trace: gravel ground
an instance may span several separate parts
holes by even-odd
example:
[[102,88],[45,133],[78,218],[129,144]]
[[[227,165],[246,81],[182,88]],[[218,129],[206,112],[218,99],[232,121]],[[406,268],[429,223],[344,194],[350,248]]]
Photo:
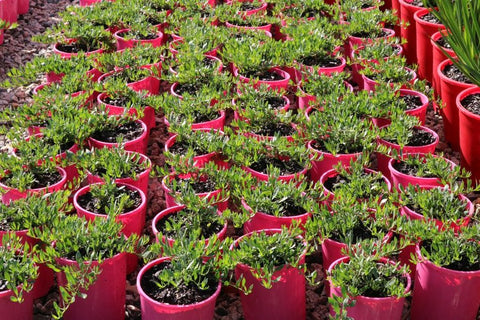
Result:
[[[32,59],[36,55],[48,53],[52,50],[45,45],[31,42],[31,36],[42,32],[56,21],[56,13],[79,0],[32,0],[29,13],[19,18],[19,25],[17,29],[6,31],[4,44],[0,46],[0,81],[4,80],[9,69],[13,67],[17,67]],[[230,288],[224,288],[217,302],[215,313],[215,319],[243,319],[240,301],[236,292]],[[328,318],[327,298],[323,291],[323,285],[317,286],[308,286],[306,295],[307,303],[307,319],[319,320]],[[158,165],[164,165],[164,159],[162,154],[163,146],[168,136],[160,114],[157,118],[157,126],[152,132],[149,144],[149,155],[154,163]],[[163,209],[165,205],[159,179],[154,178],[150,180],[149,203],[145,233],[151,235],[150,222],[154,215]],[[127,302],[126,307],[126,320],[140,319],[140,303],[135,283],[137,271],[129,276],[126,285]],[[427,117],[427,126],[435,130],[440,136],[440,143],[437,149],[458,164],[459,162],[459,154],[451,149],[445,142],[443,134],[441,117],[430,107]],[[0,110],[8,105],[15,106],[28,102],[29,91],[36,85],[32,85],[27,87],[10,90],[0,89]],[[53,302],[59,298],[55,286],[47,296],[35,301],[35,319],[41,320],[50,318]],[[321,254],[317,252],[309,258],[307,262],[310,270],[318,270],[320,275],[319,281],[323,279],[321,268]],[[239,234],[230,226],[229,235]],[[404,319],[408,318],[406,311]]]

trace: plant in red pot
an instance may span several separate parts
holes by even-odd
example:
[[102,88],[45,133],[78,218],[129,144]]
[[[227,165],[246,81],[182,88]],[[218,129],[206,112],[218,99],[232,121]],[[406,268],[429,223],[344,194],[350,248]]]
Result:
[[149,247],[146,252],[146,256],[150,261],[139,271],[136,284],[139,292],[142,314],[142,319],[149,320],[161,319],[182,320],[192,319],[209,320],[213,318],[216,300],[221,290],[221,280],[224,276],[222,264],[220,241],[214,236],[208,240],[199,240],[198,234],[188,232],[171,244],[164,242],[159,242]]
[[403,45],[405,52],[406,57],[409,64],[413,64],[417,63],[416,50],[416,41],[417,37],[416,28],[416,24],[414,18],[414,13],[424,8],[424,2],[428,2],[421,0],[398,0],[400,7],[400,19],[402,23],[400,28],[402,40],[403,39],[407,40]]
[[405,58],[397,55],[386,60],[381,60],[369,63],[361,70],[358,72],[362,75],[363,81],[363,89],[369,91],[375,91],[376,87],[381,83],[390,85],[392,88],[397,87],[404,89],[412,88],[417,80],[417,75],[415,71],[407,67]]
[[467,171],[458,166],[450,160],[441,156],[437,156],[432,154],[419,154],[412,153],[406,154],[397,159],[393,158],[390,160],[388,165],[392,180],[393,185],[398,188],[400,186],[406,187],[409,185],[436,186],[453,185],[460,180],[468,178],[470,175]]
[[131,48],[135,46],[148,44],[154,47],[159,47],[165,43],[164,36],[163,32],[159,31],[157,27],[152,25],[147,22],[143,21],[132,21],[128,28],[119,30],[113,34],[116,41],[116,46],[117,50],[121,50],[127,48]]
[[389,244],[370,242],[362,242],[351,250],[348,257],[340,258],[333,263],[328,270],[328,280],[332,289],[329,298],[331,315],[341,319],[345,318],[358,320],[383,319],[400,320],[403,313],[405,298],[411,294],[411,279],[406,268],[385,257],[397,249],[394,244]]
[[119,183],[125,183],[139,188],[146,196],[148,193],[148,185],[150,173],[152,168],[152,164],[149,158],[142,154],[123,150],[122,148],[103,148],[84,151],[78,154],[75,158],[78,167],[85,170],[87,182],[90,184],[101,182],[107,179],[113,179]]
[[247,176],[245,180],[241,179],[242,188],[238,187],[233,183],[231,190],[233,199],[240,199],[242,210],[239,212],[233,212],[230,217],[236,226],[243,226],[244,233],[248,233],[252,231],[297,226],[303,228],[307,220],[312,216],[312,212],[318,210],[318,203],[324,198],[319,184],[311,184],[305,181],[295,181],[283,182],[278,180],[277,177],[270,177],[268,181],[263,181],[259,182],[255,179]]
[[305,304],[305,256],[309,249],[304,239],[298,236],[299,231],[292,230],[288,231],[280,229],[267,229],[246,234],[235,241],[230,247],[230,251],[225,252],[224,262],[235,268],[235,280],[238,287],[242,290],[240,295],[244,317],[249,320],[272,318],[280,320],[285,319],[304,319],[306,315]]
[[273,89],[287,89],[290,79],[290,74],[278,68],[289,64],[289,55],[286,51],[283,43],[270,38],[266,38],[260,42],[254,38],[246,38],[241,41],[233,38],[226,40],[221,52],[222,60],[231,62],[233,64],[232,69],[234,76],[239,78],[240,82],[249,83],[256,87],[264,83]]
[[377,150],[376,154],[378,171],[379,170],[389,179],[391,178],[388,168],[388,162],[392,156],[400,155],[408,153],[434,153],[436,147],[439,141],[438,135],[432,130],[422,126],[418,126],[418,119],[408,115],[395,116],[390,125],[384,126],[379,130],[379,136],[377,140]]
[[127,67],[123,69],[118,68],[114,71],[104,74],[97,80],[99,84],[101,84],[103,88],[110,88],[110,90],[117,89],[124,91],[128,88],[137,92],[146,91],[147,94],[152,95],[158,94],[160,84],[158,68],[145,67]]
[[480,297],[477,289],[480,279],[479,250],[478,235],[479,229],[477,225],[462,229],[459,233],[451,229],[435,232],[435,228],[422,237],[422,242],[416,246],[415,259],[417,264],[411,311],[411,320],[441,318],[446,320],[453,319],[466,320],[475,318],[480,304]]
[[138,236],[134,234],[128,238],[120,234],[122,226],[113,219],[96,219],[92,221],[88,221],[75,215],[59,217],[53,226],[48,226],[35,230],[33,236],[52,246],[46,246],[44,255],[40,255],[40,262],[46,262],[56,272],[60,295],[60,302],[54,301],[52,317],[58,319],[122,319],[125,314],[126,253],[135,253],[139,247],[145,245],[146,237],[139,240]]
[[266,10],[250,14],[247,12],[241,12],[243,3],[243,1],[231,1],[228,5],[218,6],[215,9],[215,14],[220,22],[229,28],[242,29],[248,29],[258,31],[256,32],[272,31],[272,25],[277,24],[279,25],[279,18],[274,16],[270,16]]
[[[29,244],[31,250],[37,243],[40,247],[35,250],[41,250],[42,246],[38,239],[31,236],[35,231],[32,229],[37,229],[52,225],[59,218],[57,217],[72,209],[67,203],[70,193],[66,191],[53,192],[55,193],[32,195],[26,198],[14,200],[7,205],[0,203],[0,219],[3,222],[0,227],[0,240],[5,237],[6,239],[10,235],[15,235],[23,242]],[[54,283],[54,272],[44,264],[39,263],[38,265],[38,277],[35,282],[31,294],[35,300],[46,295]]]
[[2,238],[0,249],[0,258],[3,262],[0,266],[0,311],[5,319],[18,319],[33,320],[33,296],[31,291],[38,274],[38,268],[35,264],[29,245],[22,242],[19,238],[14,235],[7,235]]

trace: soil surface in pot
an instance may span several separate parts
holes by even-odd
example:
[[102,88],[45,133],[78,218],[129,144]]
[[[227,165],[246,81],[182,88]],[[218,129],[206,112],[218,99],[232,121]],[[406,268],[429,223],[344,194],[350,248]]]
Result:
[[[171,224],[173,223],[182,225],[182,230],[188,230],[193,228],[191,218],[182,220],[182,216],[177,214],[178,212],[171,214],[157,222],[156,227],[158,231],[162,233],[163,236],[174,239],[179,236],[175,231],[171,230],[167,230],[167,221]],[[215,221],[208,221],[209,219],[202,218],[200,221],[201,236],[207,239],[218,233],[223,229],[223,225]],[[201,212],[192,212],[188,210],[182,210],[181,212],[186,213],[187,215],[204,214]]]
[[[57,171],[45,172],[39,172],[35,170],[30,172],[34,175],[34,182],[25,188],[30,189],[35,189],[44,188],[55,184],[59,182],[62,178],[61,174]],[[11,174],[7,175],[0,180],[4,185],[9,186],[11,182],[12,176]]]
[[340,66],[343,62],[341,60],[335,57],[327,56],[310,56],[305,58],[301,59],[301,63],[308,66],[317,66],[325,68]]
[[251,165],[250,168],[258,172],[265,173],[266,175],[269,165],[279,169],[281,175],[295,174],[303,170],[305,168],[301,164],[293,160],[283,161],[279,159],[275,158],[266,157],[262,157],[261,159]]
[[74,42],[75,43],[67,44],[58,44],[57,47],[58,50],[63,52],[70,53],[89,52],[94,51],[99,49],[97,48],[92,48],[87,46],[83,44],[79,44]]
[[409,2],[409,1],[406,2],[414,6],[420,7],[424,7],[424,5],[422,0],[414,0]]
[[[93,213],[98,214],[105,215],[104,207],[101,200],[93,196],[91,192],[88,192],[78,197],[78,204],[84,209]],[[135,190],[125,188],[116,194],[120,197],[120,194],[127,194],[132,201],[133,199],[133,204],[125,207],[121,213],[122,214],[128,213],[128,212],[132,211],[140,206],[142,201],[140,194]]]
[[131,141],[138,138],[142,135],[144,131],[142,125],[138,122],[128,122],[130,123],[123,124],[117,127],[113,128],[107,128],[101,131],[98,131],[93,134],[92,137],[93,138],[100,141],[110,143],[117,143],[117,138],[121,138],[124,142]]
[[[480,269],[480,262],[470,263],[468,258],[463,256],[461,256],[459,261],[456,261],[448,265],[442,266],[442,267],[453,270],[462,271],[479,271]],[[431,241],[429,240],[426,240],[422,241],[421,245],[426,251],[430,253],[431,251]]]
[[441,24],[441,23],[433,14],[429,12],[430,13],[428,13],[421,17],[421,20],[434,24]]
[[[288,217],[292,217],[302,215],[306,213],[306,210],[302,207],[296,204],[294,200],[292,199],[288,199],[284,201],[281,204],[283,210],[280,212],[280,216]],[[271,215],[273,216],[274,214],[268,211],[268,207],[264,209],[260,207],[256,210],[265,214]]]
[[[335,192],[335,190],[343,185],[348,185],[351,181],[350,177],[338,174],[334,176],[327,179],[324,184],[324,187],[331,192]],[[363,198],[367,198],[369,196],[375,195],[379,194],[379,188],[374,188],[374,185],[379,185],[384,184],[386,185],[385,181],[381,178],[372,181],[372,187],[369,191],[367,190],[361,190],[365,193]],[[359,178],[368,178],[371,174],[364,172]]]
[[441,37],[435,42],[438,44],[442,47],[447,49],[451,49],[451,47],[447,41],[442,37]]
[[134,32],[128,31],[120,33],[119,32],[118,36],[123,38],[124,37],[127,35],[133,36],[135,38],[132,40],[152,40],[157,38],[160,36],[157,34],[152,33],[146,34],[146,35]]
[[182,95],[185,93],[189,93],[190,95],[194,95],[199,89],[200,85],[197,83],[192,83],[194,84],[188,83],[179,84],[175,87],[175,91],[178,95]]
[[[348,233],[352,235],[352,244],[354,244],[362,240],[374,238],[371,232],[368,228],[362,221],[359,221],[352,230]],[[344,236],[337,232],[332,232],[330,239],[338,242],[343,243],[342,237],[343,238]]]
[[261,81],[275,81],[284,80],[285,78],[279,74],[275,72],[271,71],[265,71],[261,72],[246,72],[245,77],[249,78],[253,78],[257,79]]
[[[363,150],[363,146],[359,145],[358,141],[354,144],[350,143],[345,143],[341,145],[339,150],[337,150],[337,154],[348,154],[362,152]],[[326,148],[323,140],[316,140],[312,142],[311,146],[315,149],[326,153],[330,153]],[[312,109],[315,110],[317,109]]]
[[122,107],[127,105],[130,101],[131,100],[127,97],[123,96],[118,96],[114,98],[109,97],[111,96],[106,96],[102,101],[107,104],[115,106],[119,106]]
[[270,122],[262,125],[262,127],[258,129],[253,131],[253,133],[263,136],[273,136],[276,134],[280,134],[280,136],[288,136],[292,135],[295,131],[295,130],[290,124],[286,124],[278,122],[274,123]]
[[450,79],[451,79],[455,81],[464,83],[471,84],[471,82],[456,66],[452,64],[453,65],[446,65],[443,71],[443,74]]
[[[404,174],[412,176],[417,176],[418,171],[418,167],[414,165],[411,165],[403,161],[394,161],[393,164],[394,169]],[[432,174],[425,173],[422,177],[425,178],[434,178],[436,177]]]
[[384,30],[380,30],[382,31],[378,34],[374,34],[372,37],[372,34],[367,32],[362,31],[358,32],[352,34],[352,36],[359,38],[365,39],[368,38],[382,38],[387,36],[391,34],[387,32]]
[[398,97],[406,103],[406,110],[412,110],[417,108],[423,105],[421,98],[417,96],[413,95],[405,95]]
[[216,190],[217,190],[215,182],[208,178],[198,179],[193,179],[189,178],[183,179],[176,176],[175,179],[177,182],[177,184],[183,183],[187,183],[196,193],[203,193],[212,192]]
[[477,94],[473,94],[469,95],[462,100],[461,103],[467,110],[475,114],[480,116],[480,93],[475,93]]
[[194,141],[191,143],[185,141],[181,141],[179,142],[175,141],[175,143],[170,147],[168,149],[170,153],[178,155],[183,155],[187,154],[189,148],[193,149],[194,153],[197,155],[203,155],[209,153],[195,144]]
[[[431,133],[418,128],[414,128],[413,127],[412,132],[413,133],[408,142],[407,145],[412,147],[417,146],[425,146],[431,144],[435,141],[435,137]],[[392,140],[385,139],[385,141],[388,141],[392,143],[396,143],[396,141]]]
[[169,286],[161,288],[156,284],[158,275],[164,270],[169,269],[170,263],[160,263],[147,270],[143,276],[140,284],[144,292],[151,298],[162,303],[165,303],[175,305],[185,305],[197,303],[205,300],[212,296],[216,290],[219,282],[212,277],[208,279],[208,290],[202,290],[194,285],[187,285],[181,284],[177,287]]
[[246,11],[253,10],[257,9],[261,7],[261,3],[260,5],[258,5],[248,2],[243,2],[240,7],[241,12],[242,11]]

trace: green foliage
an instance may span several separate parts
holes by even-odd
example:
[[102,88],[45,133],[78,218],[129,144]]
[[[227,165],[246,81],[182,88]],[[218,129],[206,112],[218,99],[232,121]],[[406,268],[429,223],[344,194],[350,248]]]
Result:
[[131,192],[125,185],[119,185],[108,179],[105,183],[99,184],[91,184],[89,193],[91,194],[93,204],[97,212],[101,214],[103,213],[110,217],[115,217],[124,213],[127,213],[136,208],[136,204],[133,198],[133,194],[140,196],[136,191]]

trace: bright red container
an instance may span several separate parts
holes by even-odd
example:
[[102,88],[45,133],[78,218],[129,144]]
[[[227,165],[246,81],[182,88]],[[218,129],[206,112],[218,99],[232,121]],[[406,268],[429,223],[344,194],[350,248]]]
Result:
[[[74,56],[78,55],[78,53],[73,53],[61,51],[59,48],[59,44],[58,43],[54,45],[53,50],[54,53],[57,54],[66,59],[68,59]],[[97,50],[86,52],[85,55],[88,56],[95,54],[99,54],[104,52],[104,50],[102,49],[97,49]],[[74,42],[75,40],[71,41]]]
[[419,244],[416,248],[417,257],[420,261],[417,265],[416,270],[415,283],[411,308],[411,320],[468,320],[475,319],[480,305],[480,271],[457,271],[438,266],[422,257]]
[[408,22],[408,26],[401,27],[401,38],[406,40],[407,42],[403,45],[408,64],[412,65],[417,63],[416,54],[416,36],[417,38],[416,27],[414,16],[415,12],[423,9],[423,7],[418,7],[411,4],[414,0],[399,0],[401,16],[401,21]]
[[[401,320],[404,306],[405,298],[389,297],[376,298],[363,296],[355,296],[355,305],[351,307],[347,307],[347,315],[353,319],[358,320]],[[349,261],[350,257],[345,257],[337,260],[329,267],[328,274],[330,274],[335,266],[341,263],[345,263]],[[331,282],[329,281],[330,286],[332,287],[330,296],[342,296],[341,288],[332,286]],[[405,273],[406,283],[405,293],[410,292],[411,283],[411,279],[409,275]],[[384,263],[391,263],[390,261],[382,257],[380,261]]]
[[[126,253],[119,253],[113,257],[103,260],[99,266],[101,271],[96,280],[86,292],[88,297],[84,299],[77,297],[74,303],[70,305],[64,315],[63,319],[68,320],[83,320],[87,319],[91,320],[124,319],[125,315],[125,305],[126,293],[125,289],[126,277]],[[59,286],[64,286],[68,283],[65,274],[62,272],[57,273],[57,282]],[[76,266],[78,262],[63,258],[59,258],[58,263],[64,266]],[[92,265],[98,265],[98,262],[94,261]]]
[[367,45],[377,40],[384,40],[392,38],[395,36],[395,31],[391,29],[384,28],[382,29],[385,34],[384,36],[377,38],[361,38],[353,36],[350,36],[347,40],[344,47],[345,49],[344,53],[345,57],[351,57],[351,54],[354,47],[358,47]]
[[18,16],[18,0],[4,0],[3,10],[3,19],[7,22],[13,23],[17,22]]
[[169,261],[170,257],[164,257],[150,262],[141,269],[137,277],[136,286],[139,293],[143,320],[209,320],[213,320],[216,300],[221,290],[221,283],[219,283],[217,288],[213,295],[205,300],[197,303],[186,305],[173,305],[159,302],[149,297],[144,291],[141,285],[142,278],[149,269],[156,265]]
[[[13,296],[13,290],[7,290],[3,291],[0,291],[0,311],[2,319],[10,319],[33,320],[33,296],[31,292],[24,292],[23,295],[24,301],[21,303],[13,302],[9,299]],[[20,291],[20,288],[17,289]]]
[[[235,267],[235,275],[237,279],[242,275],[245,279],[247,288],[253,285],[251,294],[246,295],[242,293],[240,295],[245,320],[263,320],[267,319],[284,320],[304,320],[306,316],[305,277],[303,272],[296,268],[286,265],[280,270],[274,273],[273,278],[279,280],[273,283],[270,289],[265,288],[261,283],[261,280],[255,278],[252,273],[251,268],[247,265],[240,263]],[[237,239],[229,249],[234,250],[244,238],[251,236],[252,232]],[[260,231],[269,234],[282,232],[280,229],[269,229]],[[303,264],[305,260],[305,252],[300,258],[300,264]]]
[[165,43],[164,36],[163,32],[158,31],[158,37],[155,38],[150,40],[144,40],[126,39],[120,35],[130,30],[128,29],[121,29],[114,33],[114,37],[117,41],[116,46],[118,51],[126,48],[130,48],[134,47],[138,45],[142,45],[149,44],[153,47],[158,47]]
[[21,15],[28,13],[29,10],[30,0],[17,0],[18,2],[18,14]]
[[[123,146],[126,151],[139,152],[137,153],[146,154],[148,142],[148,130],[146,125],[142,120],[137,120],[141,125],[143,129],[143,133],[138,138],[129,141],[123,142]],[[118,143],[113,143],[101,141],[90,137],[88,139],[91,146],[92,147],[100,149],[101,148],[112,148],[120,146]]]
[[416,40],[416,53],[418,66],[418,70],[417,70],[419,77],[427,80],[432,83],[433,79],[433,73],[431,57],[433,48],[431,42],[431,36],[435,33],[446,28],[441,24],[433,23],[423,20],[422,17],[423,17],[431,12],[431,9],[423,9],[415,12],[414,16],[416,32],[417,33]]
[[445,139],[450,143],[453,149],[459,150],[460,146],[459,135],[459,113],[456,101],[457,96],[463,91],[474,86],[475,85],[456,81],[447,77],[443,72],[446,66],[454,64],[448,59],[447,59],[440,63],[437,69],[437,74],[440,87],[440,98],[442,99],[444,106],[440,111],[443,118]]
[[480,94],[480,87],[473,87],[463,91],[457,96],[456,103],[459,113],[459,135],[461,159],[461,165],[472,173],[471,178],[475,185],[480,181],[480,141],[479,136],[480,120],[480,116],[469,111],[462,105],[461,101],[468,96],[474,94]]
[[233,66],[233,74],[234,76],[239,78],[243,83],[251,83],[255,86],[253,87],[258,87],[263,84],[268,86],[269,88],[274,89],[285,89],[285,91],[288,87],[288,84],[290,80],[290,74],[283,70],[279,68],[272,68],[271,71],[281,76],[284,79],[274,81],[270,81],[262,80],[255,81],[239,74],[239,71],[237,67]]
[[[437,42],[442,36],[446,34],[445,30],[434,33],[430,40],[432,48],[432,78],[433,82],[432,83],[436,97],[440,96],[441,89],[440,82],[437,69],[440,63],[444,61],[447,57],[438,46]],[[441,48],[452,57],[456,57],[456,56],[453,50],[448,48],[443,47]]]

